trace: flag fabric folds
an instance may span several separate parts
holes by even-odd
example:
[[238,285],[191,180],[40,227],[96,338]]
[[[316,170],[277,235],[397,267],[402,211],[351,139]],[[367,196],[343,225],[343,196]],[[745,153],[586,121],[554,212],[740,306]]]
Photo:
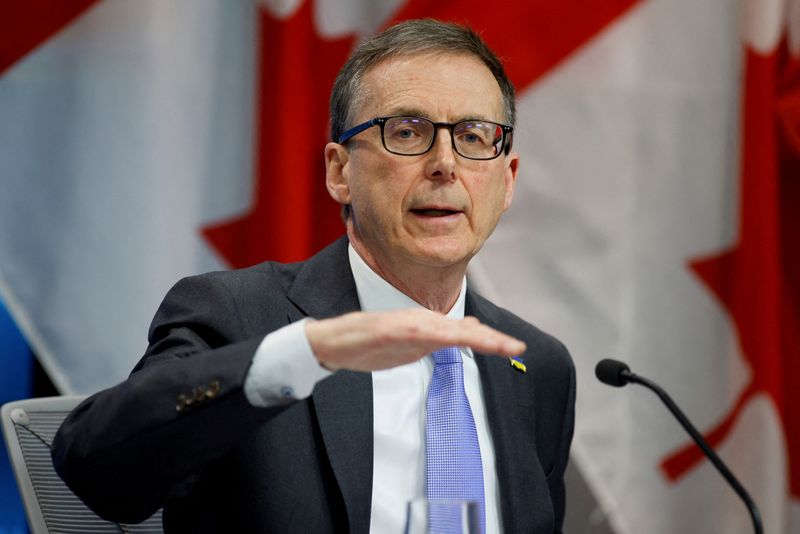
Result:
[[293,261],[308,256],[342,232],[338,209],[325,192],[322,150],[328,139],[327,98],[335,73],[358,40],[399,19],[429,16],[472,24],[501,55],[518,90],[518,122],[513,139],[522,163],[513,206],[472,266],[471,280],[484,294],[565,341],[576,361],[579,383],[574,458],[617,533],[749,532],[747,512],[654,398],[636,389],[612,390],[593,380],[593,365],[604,356],[620,359],[665,386],[753,493],[763,512],[767,532],[800,532],[800,443],[796,397],[800,288],[797,236],[800,229],[800,1],[792,0],[560,0],[515,0],[496,5],[479,0],[202,0],[76,1],[16,3],[0,26],[0,228],[0,295],[56,385],[65,393],[89,393],[123,379],[145,349],[147,325],[165,291],[181,276],[273,259]]
[[562,338],[571,349],[579,370],[578,420],[573,456],[619,532],[752,532],[747,510],[653,395],[634,386],[621,391],[608,388],[593,379],[593,366],[605,356],[627,361],[633,370],[664,385],[753,495],[764,516],[765,532],[800,532],[798,409],[798,279],[798,194],[800,66],[800,2],[747,2],[735,10],[729,2],[650,1],[644,2],[521,97],[519,144],[524,156],[515,205],[483,253],[473,274],[489,294]]
[[85,9],[0,73],[0,158],[3,192],[0,196],[0,292],[56,386],[65,393],[88,393],[122,380],[145,350],[147,326],[164,293],[181,276],[225,266],[206,245],[199,231],[205,221],[240,212],[249,202],[253,123],[254,5],[210,1],[145,2],[98,2]]

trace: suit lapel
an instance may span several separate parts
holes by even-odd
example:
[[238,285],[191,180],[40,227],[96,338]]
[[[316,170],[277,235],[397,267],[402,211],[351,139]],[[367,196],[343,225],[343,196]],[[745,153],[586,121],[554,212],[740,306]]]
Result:
[[[535,480],[544,478],[539,465],[536,450],[531,450],[531,444],[536,443],[532,433],[535,426],[533,408],[530,404],[532,378],[513,369],[507,359],[475,353],[476,361],[480,374],[487,418],[495,452],[495,466],[498,479],[502,520],[505,532],[519,531],[515,526],[532,524],[537,511],[531,508],[532,503],[530,487]],[[483,323],[501,330],[502,325],[491,309],[481,305],[468,290],[465,314],[475,316]]]
[[[490,430],[493,440],[501,503],[501,512],[505,531],[514,532],[517,526],[534,524],[539,511],[532,507],[531,485],[537,480],[544,480],[536,450],[529,449],[536,443],[533,434],[535,425],[533,408],[530,404],[532,377],[514,371],[505,359],[476,353]],[[317,385],[311,397],[329,461],[341,491],[347,512],[350,532],[365,533],[369,531],[371,508],[373,457],[373,411],[371,374],[340,371]],[[289,288],[287,296],[299,308],[296,315],[288,318],[295,322],[305,316],[321,319],[359,310],[360,306],[347,254],[347,240],[342,238],[306,262]],[[468,291],[466,299],[466,313],[493,327],[502,329],[499,319],[490,307],[484,305]],[[517,444],[527,444],[526,450],[518,450]]]
[[[373,407],[371,374],[367,373],[341,371],[317,384],[312,394],[312,401],[328,458],[342,494],[346,509],[350,533],[369,532],[371,508],[373,457]],[[347,240],[342,238],[306,262],[289,289],[288,297],[299,309],[297,316],[289,317],[290,321],[296,321],[305,316],[321,319],[359,310],[360,306],[347,254]]]

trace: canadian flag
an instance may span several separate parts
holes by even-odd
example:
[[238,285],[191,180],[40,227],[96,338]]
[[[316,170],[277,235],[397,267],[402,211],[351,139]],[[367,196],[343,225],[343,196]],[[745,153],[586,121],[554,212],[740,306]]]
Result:
[[573,455],[618,533],[752,532],[749,513],[654,396],[643,390],[614,391],[594,381],[591,370],[600,358],[611,356],[628,362],[634,370],[664,384],[753,494],[764,516],[765,532],[800,532],[800,396],[800,337],[800,59],[800,2],[750,1],[734,7],[730,2],[689,2],[668,0],[643,3],[521,96],[523,169],[515,205],[472,271],[488,294],[559,335],[573,351],[579,370],[578,422]]
[[334,75],[356,42],[396,20],[427,16],[470,23],[504,59],[520,100],[515,145],[523,157],[514,205],[473,265],[471,280],[483,293],[563,339],[574,355],[579,373],[578,419],[573,458],[599,500],[616,533],[750,532],[746,511],[653,397],[637,389],[611,390],[595,382],[592,367],[601,357],[616,357],[666,386],[752,492],[763,513],[767,532],[800,532],[798,404],[800,304],[800,157],[800,1],[753,0],[738,4],[725,0],[532,0],[495,3],[473,0],[276,0],[225,2],[218,0],[36,0],[5,6],[0,30],[0,294],[58,386],[65,392],[90,392],[123,379],[143,351],[148,321],[167,288],[181,275],[274,259],[297,260],[307,256],[343,232],[336,207],[323,187],[322,147],[328,138],[327,99]]

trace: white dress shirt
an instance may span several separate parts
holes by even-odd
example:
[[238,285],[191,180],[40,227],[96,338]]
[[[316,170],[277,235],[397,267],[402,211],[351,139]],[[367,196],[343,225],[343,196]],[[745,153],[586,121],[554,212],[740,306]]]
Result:
[[[370,533],[375,534],[402,533],[405,527],[407,502],[425,496],[425,426],[427,394],[433,371],[433,358],[429,355],[416,362],[372,373],[374,450]],[[248,400],[256,406],[273,406],[309,396],[315,384],[331,374],[317,363],[304,333],[304,320],[269,334],[259,346],[243,386]],[[465,389],[475,420],[482,460],[486,509],[486,533],[491,534],[501,533],[494,449],[488,425],[478,369],[470,349],[462,347]],[[362,310],[367,311],[383,311],[423,307],[375,274],[350,245],[349,258]],[[466,285],[464,279],[459,297],[447,317],[454,319],[463,319]]]

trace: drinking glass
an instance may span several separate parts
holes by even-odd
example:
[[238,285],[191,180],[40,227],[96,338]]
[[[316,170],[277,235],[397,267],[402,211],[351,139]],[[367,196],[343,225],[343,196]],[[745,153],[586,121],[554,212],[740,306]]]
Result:
[[[408,503],[406,527],[405,534],[481,534],[479,518],[479,504],[474,501],[450,500],[430,500],[422,498],[413,500]],[[431,525],[431,517],[440,518]],[[435,525],[441,525],[438,530]]]

